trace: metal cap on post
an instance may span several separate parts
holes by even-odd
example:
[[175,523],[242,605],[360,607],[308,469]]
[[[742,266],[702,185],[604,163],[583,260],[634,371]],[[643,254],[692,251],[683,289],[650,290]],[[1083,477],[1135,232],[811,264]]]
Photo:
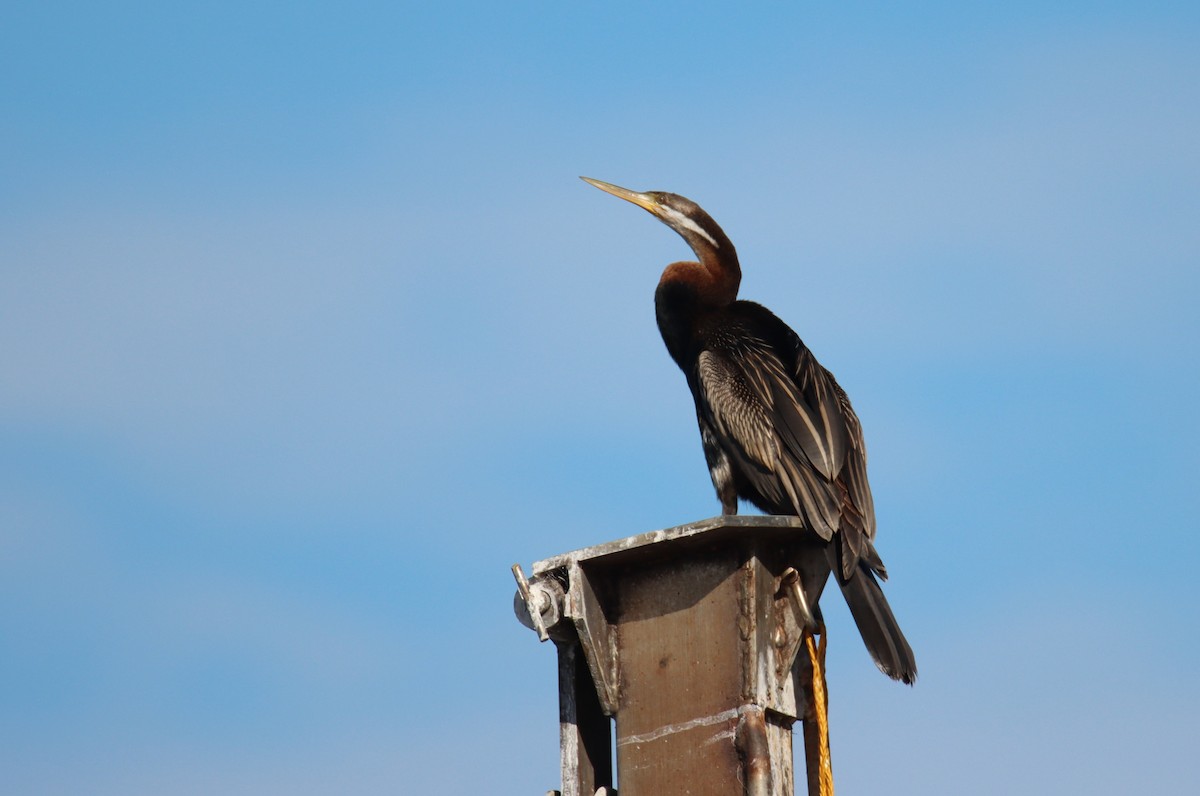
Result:
[[623,796],[744,793],[759,796],[790,796],[793,792],[791,724],[804,717],[812,697],[801,650],[804,633],[814,625],[813,612],[830,572],[822,540],[790,516],[722,516],[563,554],[534,563],[528,582],[518,566],[513,569],[519,585],[515,605],[520,619],[558,647],[563,796],[590,796],[613,785],[610,717],[615,723],[617,781]]

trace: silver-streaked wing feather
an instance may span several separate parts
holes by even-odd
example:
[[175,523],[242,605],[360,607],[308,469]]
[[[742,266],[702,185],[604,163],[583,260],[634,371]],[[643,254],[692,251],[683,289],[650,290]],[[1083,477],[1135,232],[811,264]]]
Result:
[[722,439],[739,466],[739,472],[765,498],[773,504],[792,507],[795,512],[807,518],[814,531],[829,539],[840,527],[840,489],[813,465],[806,450],[813,449],[820,456],[829,457],[830,448],[819,439],[820,430],[810,411],[801,404],[798,393],[778,359],[764,346],[753,346],[754,351],[742,350],[736,359],[713,350],[703,351],[698,358],[697,371],[701,415]]

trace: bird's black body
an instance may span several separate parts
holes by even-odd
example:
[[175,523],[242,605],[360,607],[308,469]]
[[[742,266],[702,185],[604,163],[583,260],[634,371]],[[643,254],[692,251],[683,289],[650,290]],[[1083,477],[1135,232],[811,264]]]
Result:
[[877,581],[887,573],[874,546],[875,524],[873,503],[866,475],[866,455],[860,424],[846,395],[830,372],[821,366],[794,331],[761,304],[736,299],[741,270],[734,247],[719,226],[694,202],[670,193],[637,193],[588,179],[599,188],[646,208],[685,238],[700,261],[675,263],[665,269],[655,295],[657,322],[668,352],[684,373],[693,395],[706,459],[724,514],[735,514],[739,497],[770,514],[795,515],[826,541],[829,562],[869,651],[885,674],[911,684],[916,678],[916,662]]

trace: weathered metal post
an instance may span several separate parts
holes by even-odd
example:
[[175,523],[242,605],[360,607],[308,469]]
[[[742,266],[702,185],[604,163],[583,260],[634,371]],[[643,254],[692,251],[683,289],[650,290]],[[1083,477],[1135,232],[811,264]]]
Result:
[[723,516],[591,547],[535,562],[528,582],[517,566],[517,615],[543,638],[554,638],[558,650],[563,796],[588,796],[614,784],[609,719],[615,720],[616,773],[622,796],[713,795],[793,796],[792,724],[805,716],[811,700],[808,657],[800,654],[808,607],[816,605],[830,572],[820,539],[791,517]]

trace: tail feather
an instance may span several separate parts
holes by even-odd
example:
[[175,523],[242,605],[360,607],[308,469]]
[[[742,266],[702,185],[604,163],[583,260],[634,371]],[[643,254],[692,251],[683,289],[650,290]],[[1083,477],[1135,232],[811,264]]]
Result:
[[[849,579],[837,578],[844,597],[867,648],[879,669],[892,678],[911,685],[915,682],[917,675],[915,657],[894,616],[878,582],[868,566],[861,562],[856,571]],[[838,569],[835,562],[834,571],[836,576]]]

